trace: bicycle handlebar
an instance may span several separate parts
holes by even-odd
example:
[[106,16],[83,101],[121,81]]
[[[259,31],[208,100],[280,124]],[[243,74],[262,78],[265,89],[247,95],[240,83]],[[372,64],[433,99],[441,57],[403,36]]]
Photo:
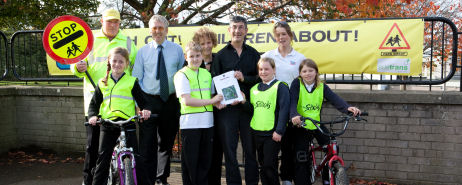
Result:
[[[350,119],[354,118],[355,121],[365,121],[367,122],[368,121],[360,116],[368,116],[368,112],[363,112],[360,114],[355,116],[354,117],[352,113],[350,113],[344,116],[340,116],[335,119],[336,120],[328,121],[318,121],[313,119],[309,117],[301,117],[302,125],[303,127],[306,126],[305,120],[306,121],[307,120],[311,121],[316,128],[323,134],[330,137],[336,137],[344,134],[348,125]],[[341,131],[332,133],[324,130],[320,128],[321,127],[317,125],[330,124],[342,123],[345,122],[345,123],[342,130]]]
[[[97,124],[103,124],[107,123],[112,125],[121,126],[125,125],[125,124],[129,123],[133,120],[137,120],[141,118],[141,116],[142,115],[138,114],[136,115],[135,115],[126,120],[115,121],[108,119],[103,119],[99,118],[97,122]],[[158,114],[151,114],[149,118],[154,118],[158,117]],[[85,122],[84,124],[85,126],[92,125],[89,122]]]

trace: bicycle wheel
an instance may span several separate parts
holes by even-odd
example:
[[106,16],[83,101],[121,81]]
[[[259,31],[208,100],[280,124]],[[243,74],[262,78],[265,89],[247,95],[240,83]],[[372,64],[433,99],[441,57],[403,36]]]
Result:
[[315,165],[313,162],[312,158],[311,158],[312,156],[310,155],[310,159],[309,161],[311,165],[310,166],[308,170],[309,170],[309,172],[311,184],[314,184],[316,180],[316,176]]
[[108,180],[108,185],[120,185],[120,180],[118,171],[117,164],[115,160],[112,160],[110,164]]
[[123,184],[128,185],[135,185],[135,181],[133,175],[132,163],[131,158],[127,157],[123,159],[125,176],[124,180],[126,182]]
[[341,166],[339,162],[335,162],[330,170],[331,170],[331,174],[332,172],[333,174],[335,185],[349,185],[349,180],[345,170],[343,166]]

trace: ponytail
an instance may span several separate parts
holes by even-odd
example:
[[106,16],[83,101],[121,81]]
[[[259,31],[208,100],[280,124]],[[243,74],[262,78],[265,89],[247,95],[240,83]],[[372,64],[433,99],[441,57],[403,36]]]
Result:
[[109,77],[109,74],[111,70],[111,66],[109,61],[108,59],[107,65],[107,69],[106,76],[104,77],[102,81],[105,85],[106,86],[107,86],[107,82]]

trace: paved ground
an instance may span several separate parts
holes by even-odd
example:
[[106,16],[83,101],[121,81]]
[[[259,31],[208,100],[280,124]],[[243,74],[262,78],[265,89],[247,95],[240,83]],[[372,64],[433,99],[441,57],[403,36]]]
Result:
[[[0,155],[0,185],[80,185],[82,181],[82,154],[68,154],[57,156],[52,152],[34,148],[28,148],[26,149],[20,149]],[[169,179],[170,184],[175,185],[182,185],[180,163],[172,163],[172,173]],[[224,178],[222,178],[223,184],[226,184]]]
[[[29,148],[16,149],[8,153],[0,154],[0,185],[80,185],[82,181],[82,168],[83,154],[80,153],[57,155],[52,151],[29,147]],[[168,182],[173,185],[182,185],[181,172],[181,168],[179,163],[172,163],[172,172]],[[226,185],[225,178],[222,178],[222,184]],[[320,183],[315,184],[319,185]]]

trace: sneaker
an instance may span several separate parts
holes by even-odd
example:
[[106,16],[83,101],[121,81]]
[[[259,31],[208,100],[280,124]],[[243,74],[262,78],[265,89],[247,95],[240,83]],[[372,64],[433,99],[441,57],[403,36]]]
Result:
[[155,183],[157,185],[171,185],[167,182],[163,182],[162,180],[158,179],[157,179]]
[[284,182],[283,180],[281,185],[292,185],[291,181],[284,180]]

